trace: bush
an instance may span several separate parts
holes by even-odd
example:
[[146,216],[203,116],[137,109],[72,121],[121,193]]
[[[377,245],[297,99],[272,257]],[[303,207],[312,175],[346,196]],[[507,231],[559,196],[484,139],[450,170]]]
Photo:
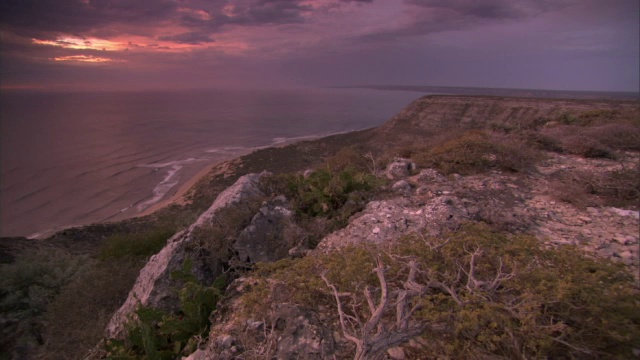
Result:
[[637,208],[640,201],[640,181],[638,176],[640,173],[640,164],[636,164],[634,167],[622,169],[606,173],[598,174],[587,171],[568,170],[557,173],[554,177],[555,196],[562,201],[568,202],[581,207],[598,205],[609,206],[616,206]]
[[[362,338],[367,336],[358,325],[373,322],[365,294],[370,293],[377,307],[382,284],[371,270],[376,268],[376,258],[382,262],[389,293],[408,296],[407,309],[414,309],[409,320],[412,327],[423,329],[408,355],[413,358],[547,358],[559,359],[590,358],[630,358],[640,336],[640,298],[632,276],[622,267],[603,260],[590,259],[575,248],[541,249],[537,240],[526,235],[508,236],[494,231],[483,225],[470,224],[440,240],[419,235],[404,238],[385,248],[358,246],[323,255],[262,265],[254,272],[259,284],[251,288],[260,292],[263,304],[269,284],[278,283],[277,296],[310,308],[336,308],[336,301],[340,301],[346,317],[354,321],[344,323],[342,330]],[[382,318],[370,330],[396,328],[397,304],[394,296],[384,309]],[[343,295],[337,299],[320,277],[320,273]],[[240,298],[249,302],[255,297],[250,290]],[[260,318],[264,315],[257,309],[250,316]],[[330,322],[338,325],[337,309]],[[380,336],[399,334],[390,330]],[[408,289],[419,294],[412,296]]]
[[328,167],[316,170],[306,177],[301,175],[280,175],[265,177],[262,187],[272,194],[285,195],[292,203],[297,214],[312,217],[320,216],[330,218],[344,219],[360,209],[366,201],[369,194],[382,184],[381,180],[370,174],[348,168],[341,171],[336,171]]
[[211,287],[203,286],[190,272],[191,264],[187,262],[182,270],[172,274],[174,278],[184,281],[183,287],[179,290],[180,308],[177,313],[170,313],[150,307],[140,307],[136,312],[136,319],[132,319],[128,325],[127,338],[124,342],[110,338],[106,343],[107,356],[111,358],[126,359],[172,359],[189,354],[196,350],[198,345],[206,338],[210,324],[209,318],[222,294],[227,284],[223,277],[218,278]]
[[46,343],[40,358],[45,359],[72,359],[86,353],[91,349],[103,338],[105,329],[112,315],[125,300],[137,277],[141,266],[138,262],[126,259],[112,259],[108,261],[93,263],[61,290],[60,294],[55,298],[47,308],[43,330]]
[[522,171],[532,167],[538,156],[532,149],[511,137],[495,135],[491,136],[481,131],[468,131],[454,139],[417,154],[413,158],[418,164],[424,167],[434,167],[446,174],[458,173],[463,174],[479,173],[493,169],[498,169],[510,171]]
[[103,260],[127,258],[145,258],[155,254],[161,250],[165,246],[168,239],[175,233],[175,229],[171,228],[155,228],[139,233],[121,235],[112,235],[104,241],[99,253],[99,258]]
[[26,358],[38,346],[42,344],[41,323],[40,318],[47,308],[50,302],[54,300],[64,286],[70,282],[87,267],[88,261],[87,257],[73,256],[63,251],[55,249],[40,249],[33,253],[21,254],[14,263],[0,265],[0,320],[3,325],[0,331],[0,355],[9,356],[8,350],[13,348],[13,356],[17,358]]

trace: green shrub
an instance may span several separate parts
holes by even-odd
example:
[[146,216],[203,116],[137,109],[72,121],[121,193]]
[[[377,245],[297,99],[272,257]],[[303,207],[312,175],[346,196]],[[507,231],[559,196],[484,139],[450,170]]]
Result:
[[283,195],[291,201],[297,214],[312,217],[320,216],[331,218],[344,219],[360,209],[371,193],[382,184],[381,180],[370,174],[348,168],[341,171],[335,171],[329,167],[325,167],[316,170],[306,177],[301,175],[278,175],[266,177],[263,181],[262,187],[274,195]]
[[[406,348],[412,358],[543,358],[563,359],[604,358],[619,359],[630,358],[640,336],[640,298],[632,276],[622,267],[603,260],[590,259],[574,247],[542,250],[537,239],[523,235],[511,236],[496,232],[485,226],[470,224],[440,240],[419,235],[406,237],[385,248],[361,245],[345,248],[329,254],[259,266],[254,274],[259,284],[251,288],[260,291],[260,300],[269,297],[269,284],[285,284],[276,287],[278,296],[310,308],[335,308],[335,299],[318,274],[324,273],[329,282],[342,292],[343,311],[353,320],[353,334],[359,334],[356,318],[363,324],[371,315],[363,292],[368,287],[377,300],[381,286],[372,270],[378,257],[384,264],[386,281],[392,294],[406,289],[411,260],[416,264],[415,282],[427,288],[419,296],[411,298],[410,306],[419,309],[412,317],[412,324],[422,323],[426,328],[416,343],[421,347]],[[380,326],[389,327],[396,322],[396,307],[393,299],[384,311]],[[241,299],[249,301],[255,297],[250,289]],[[250,314],[254,317],[263,317],[259,306]],[[339,324],[335,312],[329,323]]]
[[0,355],[12,348],[16,357],[30,357],[29,353],[42,343],[41,324],[41,317],[50,302],[54,300],[66,284],[70,282],[88,266],[88,257],[70,255],[66,252],[52,248],[36,250],[32,253],[24,253],[19,255],[14,263],[0,265],[0,321],[3,325],[0,329]]
[[123,341],[108,339],[106,343],[107,357],[115,359],[174,359],[184,355],[188,355],[197,349],[200,342],[207,336],[210,323],[209,317],[215,308],[226,286],[226,282],[223,277],[218,278],[211,287],[201,285],[190,272],[190,263],[187,262],[182,270],[175,273],[172,276],[185,282],[178,292],[180,303],[180,309],[175,313],[170,313],[150,307],[140,307],[136,312],[136,318],[131,320],[128,325],[127,339]]
[[104,241],[99,253],[99,258],[103,260],[111,259],[130,258],[145,258],[155,254],[161,250],[166,245],[166,241],[175,233],[175,229],[171,228],[155,228],[144,232],[121,235],[112,235]]

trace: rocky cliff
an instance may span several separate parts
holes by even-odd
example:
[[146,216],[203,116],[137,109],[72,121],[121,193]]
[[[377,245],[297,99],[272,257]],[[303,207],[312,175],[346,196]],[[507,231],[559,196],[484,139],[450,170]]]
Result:
[[[148,217],[63,231],[42,242],[45,247],[92,255],[111,234],[135,233],[168,219],[198,217],[169,239],[161,250],[146,261],[126,298],[109,293],[119,303],[103,334],[104,339],[88,358],[152,356],[195,359],[478,358],[629,358],[640,355],[640,314],[638,310],[640,163],[640,107],[638,102],[455,96],[429,96],[418,99],[381,127],[277,148],[263,149],[223,165],[189,191],[184,204],[172,206]],[[194,320],[200,295],[215,293],[215,309]],[[151,309],[156,317],[140,316],[140,309]],[[69,346],[76,339],[69,335],[58,347]],[[34,244],[20,240],[21,253]],[[11,246],[7,241],[7,259],[13,262]],[[229,284],[220,289],[219,278]]]
[[[471,153],[454,164],[461,165],[470,156],[478,156],[484,169],[458,167],[461,173],[444,169],[441,163],[431,163],[399,156],[387,162],[386,171],[374,175],[388,179],[384,190],[350,218],[346,226],[323,237],[313,250],[307,250],[309,234],[295,224],[296,202],[276,191],[269,194],[257,184],[264,175],[250,174],[240,177],[237,182],[219,195],[213,204],[193,225],[172,237],[164,248],[147,263],[125,303],[112,318],[106,333],[109,338],[123,337],[126,322],[140,304],[176,312],[178,304],[170,275],[188,259],[193,260],[193,272],[203,283],[209,283],[229,266],[231,258],[250,269],[255,264],[302,256],[317,257],[369,244],[378,249],[387,249],[399,240],[417,234],[422,238],[443,239],[471,223],[487,224],[496,231],[536,238],[541,248],[550,249],[570,244],[592,255],[624,264],[633,274],[638,275],[638,183],[632,179],[631,189],[621,189],[624,184],[610,185],[592,183],[607,181],[609,175],[638,170],[640,143],[638,128],[638,104],[631,102],[552,100],[447,96],[433,96],[417,100],[380,128],[358,135],[362,141],[357,148],[373,162],[368,170],[376,172],[376,157],[385,158],[376,148],[386,148],[386,155],[398,149],[398,140],[406,146],[417,143],[417,149],[443,132],[459,135],[470,130],[484,130],[482,140],[498,142],[491,147],[483,143],[481,154]],[[270,311],[263,312],[247,307],[246,297],[259,283],[251,271],[238,273],[211,318],[211,328],[188,359],[277,358],[332,358],[350,356],[350,344],[356,346],[356,357],[365,351],[366,341],[358,344],[346,331],[341,309],[330,309],[323,305],[310,308],[293,299],[277,280],[270,281],[262,291],[264,303],[254,307]],[[215,270],[193,246],[206,228],[224,208],[258,200],[262,202],[246,227],[225,245],[233,249],[233,255],[221,260],[229,262]],[[541,144],[529,167],[503,167],[500,144],[553,141],[555,146]],[[384,356],[400,359],[420,348],[429,348],[418,333],[389,341],[368,357]],[[611,156],[586,156],[562,138],[553,138],[567,127],[608,151]],[[595,138],[599,131],[612,131],[612,122],[634,134],[624,145],[611,146],[610,139]],[[588,187],[582,203],[560,196],[559,192],[574,192],[576,186]],[[608,190],[632,192],[620,197],[631,201],[617,203],[606,200]],[[293,147],[304,152],[322,144],[302,143]],[[418,150],[413,149],[411,156],[420,151],[427,151],[431,159],[443,155],[436,150]],[[449,137],[429,147],[446,146],[455,136]],[[326,312],[340,312],[340,325]],[[257,165],[246,158],[246,170],[255,169]],[[590,181],[571,178],[581,174],[589,174]],[[367,297],[373,314],[377,310],[375,302]],[[462,145],[465,149],[478,145],[470,140]],[[579,353],[592,355],[591,350],[577,348]],[[557,338],[558,343],[571,348],[575,346]],[[340,306],[342,296],[335,292],[336,302]],[[500,358],[498,352],[482,358]],[[470,273],[465,271],[469,290]],[[352,312],[349,322],[357,321]]]

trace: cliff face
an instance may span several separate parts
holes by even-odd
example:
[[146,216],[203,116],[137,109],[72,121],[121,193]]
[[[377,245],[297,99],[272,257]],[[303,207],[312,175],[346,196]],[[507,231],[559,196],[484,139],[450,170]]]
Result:
[[592,110],[607,111],[637,111],[638,102],[620,102],[612,101],[518,98],[451,96],[427,96],[415,101],[378,129],[383,132],[395,132],[397,128],[432,131],[450,127],[471,128],[480,128],[490,125],[508,125],[512,127],[524,126],[542,119],[553,119],[564,114],[576,114]]
[[[555,132],[580,122],[605,121],[593,126],[609,126],[607,122],[622,119],[637,133],[638,104],[629,102],[553,100],[448,96],[433,96],[417,100],[384,125],[363,135],[355,135],[360,149],[379,149],[424,142],[443,131],[460,134],[473,129],[481,129],[489,134],[486,138],[497,144],[478,156],[485,169],[462,174],[456,172],[442,173],[441,163],[416,164],[418,160],[399,158],[389,164],[385,173],[376,174],[387,178],[389,182],[382,194],[350,218],[347,226],[322,238],[314,251],[295,249],[306,246],[308,235],[294,224],[292,209],[297,205],[280,194],[265,195],[256,185],[260,176],[253,173],[240,178],[237,183],[222,193],[210,208],[189,228],[175,235],[161,252],[152,258],[142,271],[126,302],[112,319],[106,334],[108,338],[124,337],[124,324],[139,304],[176,311],[177,300],[170,276],[188,258],[195,260],[193,271],[205,283],[213,282],[211,266],[191,250],[207,224],[214,223],[221,210],[254,199],[267,200],[251,217],[252,221],[230,245],[244,266],[250,267],[255,262],[274,261],[291,255],[313,257],[330,255],[351,246],[392,244],[412,234],[434,238],[453,233],[470,222],[487,224],[496,231],[535,237],[544,249],[572,245],[600,257],[624,264],[637,276],[638,262],[638,207],[611,204],[591,197],[612,189],[593,186],[583,203],[564,201],[558,193],[574,191],[579,181],[567,181],[577,174],[589,174],[596,182],[638,167],[640,141],[615,148],[615,157],[584,157],[568,143],[558,140],[559,151],[540,150],[541,156],[531,159],[531,166],[515,171],[501,167],[502,145],[516,141],[524,142],[534,133],[546,134],[553,139]],[[246,298],[259,285],[250,271],[233,281],[211,318],[212,322],[208,337],[188,359],[231,359],[240,356],[323,359],[350,356],[353,342],[335,321],[334,310],[323,306],[308,308],[293,300],[277,281],[268,281],[256,308],[270,308],[266,314],[247,307]],[[422,348],[420,337],[415,334],[377,350],[393,358],[404,358],[405,353]],[[304,143],[288,147],[290,151],[324,146],[320,143]],[[583,124],[569,131],[585,131],[585,139],[589,139],[590,130]],[[250,160],[254,154],[244,158],[246,171],[257,165]],[[429,150],[429,157],[444,156],[434,150]],[[638,191],[637,180],[630,191]]]

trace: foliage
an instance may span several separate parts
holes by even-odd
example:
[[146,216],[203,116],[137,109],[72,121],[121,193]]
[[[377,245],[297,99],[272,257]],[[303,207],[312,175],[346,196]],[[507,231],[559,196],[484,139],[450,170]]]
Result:
[[551,184],[556,197],[563,201],[579,206],[592,206],[601,205],[633,208],[638,206],[640,199],[640,165],[638,162],[635,166],[628,168],[624,168],[609,172],[600,174],[587,171],[567,170],[558,172],[555,176],[555,181]]
[[73,256],[61,250],[53,249],[43,249],[30,253],[20,255],[14,263],[0,265],[0,320],[3,324],[0,334],[0,355],[10,348],[18,352],[24,351],[33,348],[41,342],[39,317],[43,314],[49,304],[60,292],[63,287],[72,280],[87,267],[88,258],[80,256]]
[[110,359],[173,359],[182,355],[187,355],[196,350],[198,344],[208,332],[210,324],[209,318],[227,284],[223,277],[218,278],[211,287],[200,284],[190,272],[191,264],[186,262],[182,270],[174,273],[174,278],[184,281],[184,285],[179,291],[180,308],[175,314],[151,307],[141,307],[135,312],[136,318],[131,320],[128,326],[127,339],[123,341],[112,339],[107,340],[106,350]]
[[511,138],[492,136],[482,131],[468,131],[457,137],[444,143],[415,154],[413,158],[420,166],[436,168],[446,174],[456,173],[465,174],[479,173],[495,168],[510,171],[522,171],[531,167],[536,160],[537,154],[520,142]]
[[169,227],[161,227],[157,228],[153,228],[143,232],[130,234],[121,234],[113,235],[106,239],[100,250],[99,257],[102,260],[126,258],[145,258],[155,254],[163,248],[169,238],[175,233],[176,229]]
[[316,241],[328,233],[346,225],[350,216],[361,210],[373,193],[383,184],[383,180],[377,178],[367,171],[358,171],[348,166],[342,170],[336,171],[328,165],[316,170],[306,176],[291,174],[274,175],[265,177],[261,180],[261,187],[265,193],[275,195],[283,195],[289,199],[296,214],[297,224],[304,229],[309,240],[308,245],[312,247]]
[[[401,239],[391,246],[381,247],[358,246],[345,248],[330,254],[260,265],[254,275],[264,284],[253,288],[260,289],[263,300],[265,285],[276,282],[286,285],[277,287],[279,296],[286,296],[296,303],[313,308],[335,306],[335,299],[318,274],[324,273],[328,281],[340,292],[343,311],[352,321],[345,324],[355,330],[372,316],[365,297],[366,291],[379,297],[381,285],[372,271],[378,258],[383,262],[386,279],[391,294],[399,294],[404,289],[420,289],[420,295],[411,298],[410,306],[418,309],[411,318],[412,323],[424,326],[418,349],[413,348],[411,356],[417,358],[548,358],[561,359],[584,358],[630,358],[632,349],[640,338],[640,303],[633,277],[622,267],[603,260],[595,260],[585,256],[577,248],[542,249],[535,238],[522,235],[507,236],[478,224],[470,224],[444,238],[430,238],[418,234]],[[395,306],[388,306],[379,325],[391,330],[396,320]],[[407,287],[411,264],[415,264],[415,285]],[[241,299],[252,300],[250,290]]]
[[107,261],[101,261],[92,263],[73,279],[48,306],[44,318],[43,332],[46,342],[44,351],[39,358],[44,359],[62,359],[67,358],[72,354],[83,354],[93,348],[102,338],[108,322],[112,315],[122,304],[126,298],[138,275],[141,266],[139,261],[133,261],[129,259],[111,259]]

